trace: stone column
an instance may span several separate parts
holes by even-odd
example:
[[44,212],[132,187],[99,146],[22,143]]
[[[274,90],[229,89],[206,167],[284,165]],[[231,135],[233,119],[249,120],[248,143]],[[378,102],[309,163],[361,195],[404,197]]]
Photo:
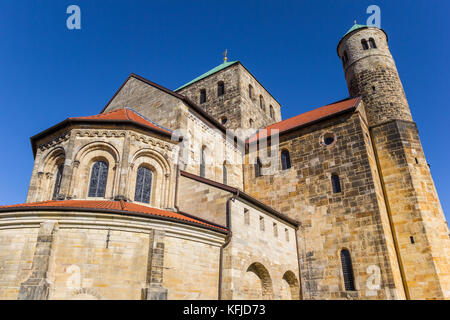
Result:
[[164,242],[165,232],[158,230],[152,230],[149,236],[149,247],[148,260],[147,271],[146,288],[142,288],[142,298],[145,300],[167,300],[167,296],[168,290],[162,286],[163,279],[164,257]]
[[128,200],[127,188],[128,178],[128,174],[130,166],[129,165],[130,143],[131,138],[128,132],[127,132],[124,138],[123,154],[122,155],[121,161],[118,165],[118,171],[119,169],[118,178],[118,187],[114,196],[114,198]]
[[66,149],[64,165],[61,182],[60,191],[57,197],[58,200],[71,199],[70,190],[70,186],[73,176],[73,170],[75,165],[73,157],[74,157],[74,150],[76,133],[72,132],[71,131],[68,145]]
[[57,221],[45,221],[41,223],[37,239],[37,241],[32,264],[32,272],[30,277],[20,285],[18,300],[47,300],[49,295],[49,289],[50,285],[47,280],[47,275],[54,236],[57,230]]

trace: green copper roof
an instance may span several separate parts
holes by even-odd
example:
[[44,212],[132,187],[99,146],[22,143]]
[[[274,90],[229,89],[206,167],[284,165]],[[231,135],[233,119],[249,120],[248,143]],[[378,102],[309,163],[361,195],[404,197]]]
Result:
[[191,84],[207,77],[229,66],[238,62],[239,61],[231,61],[229,62],[224,62],[221,64],[212,69],[196,78],[189,82],[181,86],[174,91],[177,91]]
[[355,30],[362,28],[367,27],[367,25],[354,24],[344,35],[343,37],[344,37],[348,34]]

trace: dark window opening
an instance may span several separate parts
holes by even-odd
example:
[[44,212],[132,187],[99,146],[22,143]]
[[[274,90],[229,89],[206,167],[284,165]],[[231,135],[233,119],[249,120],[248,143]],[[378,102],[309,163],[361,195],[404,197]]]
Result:
[[376,92],[376,90],[375,86],[372,86],[372,91],[375,92]]
[[370,47],[375,49],[376,48],[377,48],[375,41],[373,38],[370,38],[369,41]]
[[334,173],[331,177],[331,181],[332,185],[333,193],[337,193],[341,192],[341,186],[339,176],[335,174]]
[[221,120],[221,124],[224,125],[227,123],[227,118],[225,117],[224,116]]
[[270,116],[273,120],[274,116],[274,110],[272,105],[270,105]]
[[92,167],[88,197],[104,197],[105,195],[107,179],[108,169],[108,164],[103,161],[96,161]]
[[200,102],[201,104],[206,102],[206,89],[201,89],[200,92]]
[[410,238],[411,244],[415,244],[415,241],[413,236],[410,236]]
[[253,96],[253,88],[250,84],[249,86],[249,96],[252,100]]
[[61,163],[58,167],[55,182],[54,189],[52,199],[55,200],[56,200],[58,195],[59,195],[61,186],[62,176],[64,165],[62,164]]
[[416,165],[417,164],[419,164],[419,162],[417,158],[415,158]]
[[259,158],[256,159],[255,168],[255,177],[260,177],[261,175],[262,166],[261,162]]
[[324,140],[325,145],[331,145],[334,141],[334,136],[330,134],[329,134],[325,136],[323,142]]
[[225,82],[221,81],[218,84],[218,88],[217,95],[220,96],[224,95],[225,92],[224,83]]
[[345,249],[343,249],[340,254],[341,261],[344,280],[345,290],[348,291],[355,291],[354,277],[352,263],[349,251]]
[[145,167],[139,167],[137,173],[135,192],[135,197],[134,201],[136,201],[146,203],[150,203],[151,192],[152,182],[152,174],[151,170]]
[[369,46],[366,40],[364,39],[361,40],[361,41],[363,49],[364,50],[368,50],[369,48]]
[[348,60],[348,55],[346,51],[344,51],[342,58],[343,63],[344,65],[348,62],[349,58]]
[[283,150],[281,154],[281,158],[282,170],[286,170],[290,168],[291,168],[290,155],[288,150]]

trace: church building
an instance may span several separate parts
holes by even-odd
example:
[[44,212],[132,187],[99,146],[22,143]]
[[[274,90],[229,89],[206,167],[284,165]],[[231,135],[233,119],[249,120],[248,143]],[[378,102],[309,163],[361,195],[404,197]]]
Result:
[[124,82],[99,113],[91,116],[69,118],[31,137],[34,164],[25,204],[0,206],[0,299],[145,299],[150,300],[183,299],[375,299],[450,299],[450,247],[449,230],[395,64],[389,49],[387,34],[380,28],[356,24],[338,41],[337,52],[349,90],[349,97],[283,120],[280,103],[240,62],[228,60],[175,90],[171,90],[133,73]]

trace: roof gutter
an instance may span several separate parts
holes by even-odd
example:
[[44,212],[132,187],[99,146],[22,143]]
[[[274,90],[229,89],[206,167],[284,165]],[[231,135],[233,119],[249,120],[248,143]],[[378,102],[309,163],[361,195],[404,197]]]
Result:
[[[108,213],[140,217],[148,218],[185,224],[198,227],[205,229],[211,230],[223,234],[228,234],[228,230],[223,229],[223,227],[210,222],[204,222],[212,225],[210,226],[204,225],[199,223],[168,217],[162,216],[131,211],[123,211],[114,209],[94,208],[72,207],[65,207],[43,206],[22,206],[20,207],[6,207],[0,208],[0,213],[5,212],[14,212],[37,211],[41,211],[74,212],[85,212],[104,213]],[[203,222],[205,221],[202,219],[194,218]]]

